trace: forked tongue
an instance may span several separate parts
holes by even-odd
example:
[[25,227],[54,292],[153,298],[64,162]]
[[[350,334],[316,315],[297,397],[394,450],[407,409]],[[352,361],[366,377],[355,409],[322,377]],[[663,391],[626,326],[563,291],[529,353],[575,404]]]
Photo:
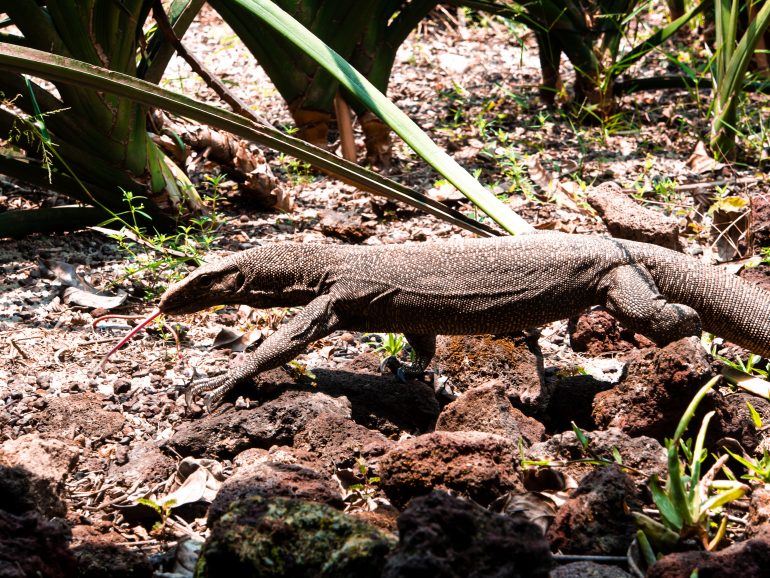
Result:
[[140,331],[158,317],[161,313],[160,309],[154,308],[147,317],[138,324],[115,346],[103,357],[97,369],[102,369],[104,365],[112,355],[131,339]]

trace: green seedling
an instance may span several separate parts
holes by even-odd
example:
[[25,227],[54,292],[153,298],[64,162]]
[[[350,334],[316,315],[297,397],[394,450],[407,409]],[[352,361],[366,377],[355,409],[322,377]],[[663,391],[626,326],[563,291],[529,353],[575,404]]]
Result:
[[[726,450],[732,457],[747,469],[747,473],[742,476],[742,479],[764,484],[770,483],[770,452],[764,449],[762,457],[758,459],[745,455],[742,456],[728,450]],[[764,426],[762,418],[750,402],[746,403],[754,426],[757,430],[761,430]]]
[[770,453],[766,450],[764,450],[762,457],[758,459],[752,458],[748,456],[741,456],[728,450],[726,450],[734,459],[747,468],[747,473],[742,476],[743,479],[763,484],[770,484]]
[[315,387],[317,378],[307,365],[297,360],[292,360],[287,364],[293,375],[297,381],[309,381],[311,385]]
[[373,496],[378,490],[380,481],[380,477],[376,476],[369,476],[369,467],[363,459],[358,458],[356,464],[356,468],[362,480],[360,483],[356,483],[349,486],[348,490],[356,493],[363,498],[368,498]]
[[705,475],[701,472],[702,465],[708,453],[704,447],[707,427],[715,412],[710,412],[704,417],[694,443],[683,441],[683,437],[701,401],[720,379],[716,376],[699,390],[682,416],[673,438],[666,440],[668,459],[668,478],[664,486],[656,476],[652,476],[649,483],[654,501],[660,513],[661,522],[637,512],[633,514],[639,528],[644,532],[650,543],[659,550],[669,550],[682,541],[693,538],[699,539],[707,550],[715,549],[725,534],[728,517],[722,515],[716,530],[712,535],[712,518],[720,515],[725,505],[743,496],[748,489],[746,485],[733,479],[713,479],[724,467],[727,456],[718,457],[715,463]]
[[572,460],[554,460],[550,459],[536,460],[526,459],[523,443],[519,439],[519,445],[520,461],[522,468],[533,467],[563,467],[571,464],[582,463],[605,467],[614,465],[619,467],[623,470],[637,474],[644,475],[641,471],[623,464],[623,459],[618,449],[613,446],[610,451],[612,459],[601,456],[591,445],[590,438],[572,421],[572,430],[581,446],[582,452],[586,457]]
[[123,197],[128,207],[127,211],[117,214],[100,225],[104,227],[117,224],[120,228],[111,232],[109,236],[116,241],[120,249],[129,255],[132,262],[126,269],[125,276],[117,281],[143,273],[142,293],[145,299],[152,300],[158,297],[165,290],[167,283],[175,281],[186,275],[186,265],[192,262],[200,266],[216,239],[216,233],[224,218],[217,210],[221,187],[226,175],[206,176],[202,199],[209,209],[208,213],[189,220],[189,225],[180,225],[175,234],[167,234],[157,233],[149,236],[139,225],[139,216],[148,217],[144,210],[145,197],[123,190]]
[[402,334],[388,333],[383,335],[381,344],[376,347],[375,351],[379,353],[384,357],[398,357],[404,349],[406,345],[406,341]]
[[151,533],[158,536],[163,536],[166,530],[166,526],[171,514],[171,511],[176,504],[175,500],[170,500],[160,503],[148,498],[139,498],[136,502],[149,507],[157,513],[160,518],[160,521],[156,522],[153,526]]
[[757,365],[764,359],[760,356],[752,353],[745,362],[740,358],[736,358],[733,360],[729,359],[712,352],[712,355],[727,366],[749,375],[758,376],[767,380],[768,374],[768,364],[766,363],[763,369]]

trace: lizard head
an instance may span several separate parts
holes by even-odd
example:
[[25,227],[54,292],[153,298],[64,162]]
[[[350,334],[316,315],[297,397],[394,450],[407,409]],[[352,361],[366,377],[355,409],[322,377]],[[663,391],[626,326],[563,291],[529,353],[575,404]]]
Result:
[[220,261],[204,265],[195,270],[182,280],[169,287],[162,296],[158,308],[163,314],[182,314],[196,312],[217,305],[242,303],[246,278],[234,260],[226,258]]

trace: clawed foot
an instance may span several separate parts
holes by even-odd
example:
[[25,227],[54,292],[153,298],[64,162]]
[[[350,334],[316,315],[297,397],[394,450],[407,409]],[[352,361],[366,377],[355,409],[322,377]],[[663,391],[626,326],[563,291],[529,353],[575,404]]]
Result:
[[210,413],[219,403],[225,395],[235,387],[236,383],[226,374],[190,383],[187,387],[184,392],[186,406],[189,408],[199,395],[204,394],[203,399],[205,410]]
[[395,356],[387,356],[381,363],[379,367],[380,372],[384,374],[388,370],[395,375],[398,381],[405,383],[411,379],[415,379],[422,380],[425,375],[425,370],[415,364],[404,364]]
[[379,366],[379,370],[381,374],[385,374],[388,370],[395,375],[401,366],[401,363],[396,356],[391,355],[383,359]]

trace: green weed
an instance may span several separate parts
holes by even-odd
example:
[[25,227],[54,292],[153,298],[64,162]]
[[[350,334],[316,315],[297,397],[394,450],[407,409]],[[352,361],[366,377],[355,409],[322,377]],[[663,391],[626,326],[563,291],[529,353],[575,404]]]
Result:
[[[652,546],[663,551],[668,551],[684,540],[692,538],[699,539],[707,550],[715,549],[724,536],[728,517],[721,515],[723,506],[743,496],[748,489],[746,485],[733,479],[714,479],[719,472],[725,470],[726,455],[718,457],[709,471],[703,474],[702,465],[708,454],[704,446],[708,425],[715,412],[711,411],[704,417],[694,443],[690,440],[684,441],[683,436],[701,401],[720,379],[716,376],[699,390],[681,418],[673,438],[666,440],[668,459],[668,478],[664,486],[656,476],[651,476],[649,484],[654,501],[660,513],[660,522],[642,513],[634,512],[634,518]],[[714,525],[711,519],[720,515],[720,522]]]

